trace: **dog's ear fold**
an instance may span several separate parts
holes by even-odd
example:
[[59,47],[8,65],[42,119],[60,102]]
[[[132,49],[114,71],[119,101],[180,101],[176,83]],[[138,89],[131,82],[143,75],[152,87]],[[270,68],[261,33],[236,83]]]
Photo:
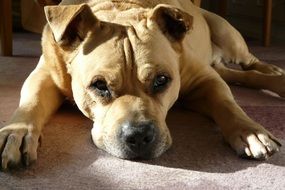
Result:
[[90,8],[87,4],[81,4],[79,5],[70,5],[48,6],[44,7],[46,18],[49,25],[52,31],[55,41],[61,45],[70,44],[77,41],[83,41],[86,36],[88,32],[95,24],[99,22],[92,12]]
[[184,38],[186,34],[192,27],[193,21],[193,17],[187,13],[177,8],[167,5],[157,5],[152,11],[151,16],[150,18],[156,22],[163,33],[172,41],[180,41]]

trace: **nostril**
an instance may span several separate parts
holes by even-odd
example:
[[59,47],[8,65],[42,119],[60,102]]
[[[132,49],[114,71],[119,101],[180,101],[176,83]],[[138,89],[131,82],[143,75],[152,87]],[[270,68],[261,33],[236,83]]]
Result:
[[129,137],[126,139],[126,143],[130,144],[131,145],[136,145],[136,141],[135,137]]
[[154,138],[154,136],[150,135],[145,137],[144,136],[143,142],[144,144],[148,144],[152,142]]

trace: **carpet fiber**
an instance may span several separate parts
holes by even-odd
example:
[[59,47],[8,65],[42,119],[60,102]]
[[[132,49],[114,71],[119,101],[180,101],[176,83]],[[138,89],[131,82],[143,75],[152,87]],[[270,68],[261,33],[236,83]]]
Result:
[[[198,114],[175,108],[170,111],[167,121],[173,138],[173,147],[159,158],[147,161],[129,161],[116,158],[96,148],[92,143],[90,133],[92,122],[86,118],[75,108],[67,104],[58,111],[44,129],[43,134],[43,142],[38,152],[38,161],[29,168],[22,168],[5,172],[0,172],[0,189],[109,189],[285,189],[285,149],[282,147],[280,152],[265,162],[239,159],[235,154],[223,141],[222,137],[212,121]],[[19,94],[22,83],[37,63],[40,53],[39,36],[28,34],[16,34],[14,42],[15,57],[0,57],[0,128],[4,125],[16,108],[19,101]],[[251,117],[263,125],[281,140],[281,144],[285,145],[285,101],[273,94],[239,87],[231,87],[237,101]],[[281,46],[268,48],[252,45],[251,50],[263,60],[281,66],[285,67],[285,46]]]

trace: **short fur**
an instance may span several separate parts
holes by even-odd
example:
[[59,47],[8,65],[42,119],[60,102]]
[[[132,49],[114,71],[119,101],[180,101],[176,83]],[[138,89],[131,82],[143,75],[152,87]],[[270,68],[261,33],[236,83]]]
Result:
[[[258,159],[266,159],[278,150],[281,145],[276,138],[259,124],[249,118],[243,110],[236,103],[226,82],[239,84],[260,89],[267,89],[285,97],[285,74],[283,70],[273,65],[262,63],[250,53],[241,35],[225,19],[193,5],[190,0],[118,0],[114,1],[100,0],[64,0],[57,6],[45,6],[45,12],[48,23],[43,32],[42,43],[43,53],[36,68],[25,81],[21,93],[21,98],[19,106],[8,124],[0,130],[0,149],[3,169],[23,161],[27,165],[36,160],[38,143],[43,127],[50,117],[58,108],[66,97],[75,101],[82,113],[94,121],[92,136],[94,143],[99,147],[118,157],[130,159],[136,157],[118,137],[122,126],[126,122],[138,122],[153,121],[157,134],[155,143],[148,153],[148,158],[159,156],[170,147],[172,141],[165,120],[168,111],[175,102],[179,96],[185,107],[205,114],[212,118],[220,128],[225,139],[240,156]],[[153,79],[160,74],[168,75],[170,81],[163,91],[156,93],[152,92]],[[111,92],[110,96],[104,97],[97,92],[92,86],[98,79],[106,81]],[[241,65],[243,70],[236,70],[225,67],[224,63],[233,63]],[[40,0],[41,4],[46,4],[51,1]]]

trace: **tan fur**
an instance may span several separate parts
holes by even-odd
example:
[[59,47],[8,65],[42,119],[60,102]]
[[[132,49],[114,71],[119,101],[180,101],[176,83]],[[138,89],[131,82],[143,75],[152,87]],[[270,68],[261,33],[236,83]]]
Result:
[[[36,160],[38,142],[43,126],[60,105],[64,98],[74,99],[81,112],[94,121],[92,132],[93,141],[98,147],[107,151],[116,156],[124,158],[131,158],[126,153],[126,148],[117,138],[120,128],[125,121],[142,122],[150,120],[154,122],[158,131],[157,141],[151,152],[151,157],[157,157],[170,147],[172,141],[165,120],[168,111],[178,98],[179,94],[186,107],[206,114],[214,119],[220,128],[226,140],[239,155],[257,159],[264,159],[279,150],[280,144],[275,137],[258,124],[250,119],[235,102],[229,88],[225,82],[238,83],[251,87],[269,89],[285,97],[285,76],[283,70],[273,65],[263,64],[250,53],[241,35],[230,25],[223,18],[194,6],[190,0],[148,1],[135,0],[125,1],[73,0],[65,0],[58,6],[49,6],[45,8],[48,24],[44,29],[42,41],[43,53],[37,67],[26,80],[22,89],[20,105],[9,123],[0,130],[0,151],[2,155],[2,169],[19,163],[23,156],[26,166]],[[163,92],[154,95],[150,89],[154,77],[158,74],[168,74],[171,78],[169,85]],[[113,94],[111,99],[102,98],[89,86],[95,81],[102,78],[106,81]],[[171,33],[164,17],[167,13],[179,23],[186,33]],[[222,64],[229,62],[240,64],[245,71],[238,71],[227,68]],[[23,144],[23,152],[18,148]]]

